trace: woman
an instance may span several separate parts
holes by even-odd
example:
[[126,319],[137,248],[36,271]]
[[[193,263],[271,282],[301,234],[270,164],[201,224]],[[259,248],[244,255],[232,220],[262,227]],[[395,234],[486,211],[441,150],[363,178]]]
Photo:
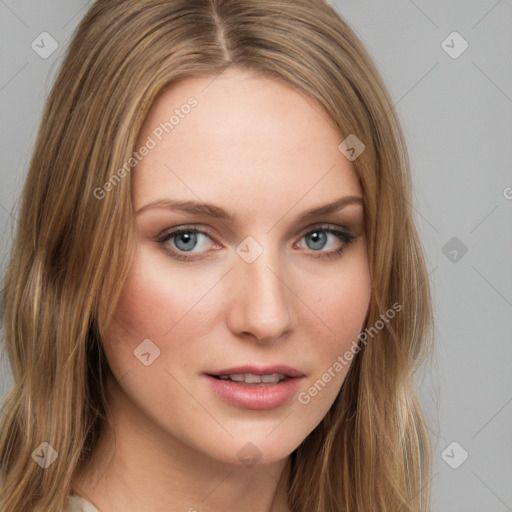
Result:
[[348,25],[325,2],[260,0],[105,0],[94,3],[78,28],[49,98],[25,186],[17,234],[5,282],[5,334],[15,385],[5,401],[0,438],[3,481],[0,507],[3,512],[151,510],[384,511],[429,511],[430,451],[428,436],[411,380],[430,339],[431,312],[427,275],[410,208],[408,161],[403,138],[390,98],[370,58]]

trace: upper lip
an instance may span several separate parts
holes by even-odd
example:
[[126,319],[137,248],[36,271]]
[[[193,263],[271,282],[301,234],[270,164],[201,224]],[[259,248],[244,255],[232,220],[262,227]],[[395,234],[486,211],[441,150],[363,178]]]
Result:
[[265,366],[244,365],[240,366],[219,370],[205,372],[209,375],[215,376],[235,374],[245,374],[264,375],[279,374],[290,377],[301,377],[305,375],[302,372],[292,367],[285,365]]

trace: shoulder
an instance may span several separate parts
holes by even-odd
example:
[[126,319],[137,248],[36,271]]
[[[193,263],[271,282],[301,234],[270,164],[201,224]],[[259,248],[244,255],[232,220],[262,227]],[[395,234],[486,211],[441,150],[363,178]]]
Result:
[[69,496],[66,507],[62,512],[99,512],[97,508],[91,503],[84,498],[74,493]]

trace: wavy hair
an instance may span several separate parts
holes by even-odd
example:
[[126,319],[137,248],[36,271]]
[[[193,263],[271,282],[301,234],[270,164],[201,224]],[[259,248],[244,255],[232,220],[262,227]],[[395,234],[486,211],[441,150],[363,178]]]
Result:
[[[195,75],[218,75],[228,66],[253,70],[303,90],[326,112],[342,139],[354,133],[367,147],[353,164],[363,190],[372,290],[366,325],[372,327],[391,304],[398,303],[403,310],[358,351],[337,398],[326,416],[290,456],[289,503],[293,512],[427,512],[430,508],[431,449],[423,415],[413,387],[413,376],[431,344],[432,316],[428,276],[412,214],[409,162],[403,134],[390,97],[375,65],[355,33],[328,3],[318,0],[101,0],[93,4],[76,30],[46,104],[23,191],[17,230],[5,279],[4,343],[15,384],[6,396],[0,426],[1,508],[3,512],[61,512],[75,473],[86,465],[97,445],[106,415],[106,382],[112,375],[101,345],[102,327],[110,318],[133,258],[135,243],[130,179],[123,179],[100,201],[94,192],[131,157],[143,123],[158,94],[178,80]],[[44,470],[34,461],[33,452],[45,441],[59,453],[57,459]]]

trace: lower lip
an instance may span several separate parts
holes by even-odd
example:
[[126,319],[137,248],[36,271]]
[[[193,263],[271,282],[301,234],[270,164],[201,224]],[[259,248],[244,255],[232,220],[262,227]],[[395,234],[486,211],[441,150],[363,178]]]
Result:
[[230,381],[222,380],[206,375],[212,390],[219,396],[231,404],[235,406],[248,409],[259,410],[273,409],[284,404],[294,397],[298,391],[302,377],[289,378],[284,381],[275,384],[255,385],[250,385],[240,384]]

